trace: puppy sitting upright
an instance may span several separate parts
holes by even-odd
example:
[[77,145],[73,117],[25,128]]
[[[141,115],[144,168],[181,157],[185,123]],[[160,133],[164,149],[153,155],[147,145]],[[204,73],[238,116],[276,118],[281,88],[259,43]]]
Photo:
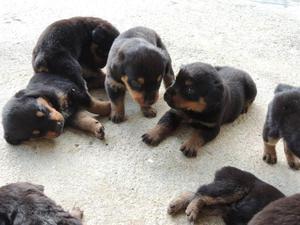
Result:
[[11,144],[20,144],[24,141],[34,138],[44,137],[49,138],[53,138],[60,135],[65,124],[73,126],[91,132],[100,139],[104,139],[104,128],[100,122],[86,113],[83,109],[87,109],[90,112],[104,116],[110,115],[110,103],[97,100],[90,95],[87,90],[85,78],[88,82],[88,86],[93,87],[100,86],[104,87],[104,77],[101,71],[107,60],[108,53],[113,41],[119,33],[109,22],[97,18],[83,17],[76,17],[68,20],[61,20],[50,25],[41,35],[33,52],[33,67],[36,72],[25,89],[15,94],[4,107],[2,111],[5,140]]
[[133,99],[139,104],[145,117],[156,117],[156,111],[151,106],[157,101],[159,88],[162,80],[163,80],[166,87],[170,86],[174,79],[174,75],[171,63],[171,59],[165,47],[157,33],[150,29],[143,27],[135,27],[120,34],[113,44],[109,54],[107,68],[107,75],[105,84],[107,93],[111,101],[112,107],[111,115],[110,117],[113,122],[118,123],[122,122],[125,118],[124,99],[125,91],[128,90]]
[[36,185],[28,183],[11,183],[13,184],[6,185],[0,188],[0,224],[3,225],[72,225],[82,225],[82,219],[83,213],[77,208],[73,209],[70,213],[63,210],[63,208],[47,197],[44,193],[44,187],[40,185]]
[[232,122],[242,113],[246,113],[250,104],[254,101],[257,92],[255,84],[249,75],[243,71],[229,67],[214,67],[208,64],[200,63],[194,63],[183,66],[180,70],[173,85],[167,89],[164,98],[171,108],[159,121],[157,125],[147,133],[142,136],[143,141],[150,145],[157,145],[177,128],[181,122],[185,122],[192,126],[195,130],[190,139],[181,146],[181,150],[187,157],[195,157],[201,146],[215,138],[219,134],[221,124]]
[[[259,179],[249,172],[243,171],[233,167],[223,167],[221,170],[217,171],[213,182],[209,184],[200,186],[196,193],[188,192],[182,194],[171,202],[168,209],[168,213],[171,215],[177,214],[184,209],[189,221],[194,222],[200,215],[215,216],[221,216],[226,224],[227,225],[246,225],[253,216],[271,202],[283,197],[285,195],[271,185],[266,183]],[[269,223],[265,223],[265,225],[269,225]]]
[[264,126],[263,132],[264,148],[264,153],[263,160],[270,164],[275,164],[277,161],[276,151],[275,147],[280,138],[283,138],[284,146],[284,150],[288,164],[292,169],[300,169],[300,164],[299,160],[300,156],[300,132],[299,128],[300,124],[300,88],[287,85],[283,84],[279,84],[275,90],[275,94],[274,98],[269,105],[266,120]]

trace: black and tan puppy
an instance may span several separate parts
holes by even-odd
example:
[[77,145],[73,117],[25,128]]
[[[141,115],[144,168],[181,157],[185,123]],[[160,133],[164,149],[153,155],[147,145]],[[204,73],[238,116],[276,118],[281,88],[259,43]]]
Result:
[[128,90],[133,99],[139,104],[145,117],[156,117],[156,111],[151,106],[157,101],[159,88],[162,80],[164,80],[165,87],[169,87],[172,83],[174,79],[174,75],[171,63],[171,59],[165,47],[157,33],[150,29],[143,27],[136,27],[126,31],[118,36],[113,45],[109,54],[107,68],[107,75],[105,84],[107,93],[112,103],[111,120],[116,123],[123,122],[125,118],[124,99],[126,90]]
[[295,194],[295,195],[288,197],[282,198],[273,202],[266,206],[263,210],[256,214],[253,218],[248,224],[249,225],[299,225],[300,223],[300,194]]
[[243,171],[233,167],[223,167],[222,169],[216,172],[214,180],[212,183],[199,187],[196,193],[189,192],[181,194],[178,198],[174,199],[169,205],[168,212],[170,215],[174,215],[184,210],[190,222],[194,222],[200,215],[213,216],[221,216],[226,224],[227,225],[246,225],[256,213],[263,209],[267,204],[285,196],[282,193],[274,187],[262,181],[249,172]]
[[63,210],[63,208],[47,197],[44,193],[44,187],[40,185],[36,185],[28,183],[13,183],[0,188],[0,225],[48,225],[52,224],[71,225],[82,225],[82,219],[83,213],[77,208],[73,209],[70,213]]
[[142,136],[143,141],[150,145],[157,145],[177,128],[181,122],[186,122],[195,129],[192,137],[181,146],[181,150],[187,157],[195,157],[199,149],[206,143],[214,139],[219,134],[221,124],[232,122],[242,113],[246,113],[250,104],[254,101],[257,92],[255,84],[251,78],[246,72],[230,67],[214,67],[208,64],[200,63],[194,63],[183,66],[180,70],[173,85],[167,89],[164,98],[171,108],[159,121],[157,125],[147,133]]
[[300,115],[300,88],[287,85],[283,84],[279,84],[275,90],[275,95],[273,99],[269,105],[266,120],[264,126],[263,132],[264,148],[264,153],[263,160],[270,164],[275,164],[277,161],[276,150],[275,148],[278,141],[282,138],[284,143],[284,150],[287,160],[289,166],[293,169],[300,169],[300,164],[299,160],[300,156]]
[[86,78],[90,87],[100,86],[104,87],[104,78],[100,70],[106,63],[108,53],[113,41],[119,33],[112,25],[105,21],[97,18],[76,17],[68,20],[59,21],[52,24],[41,35],[33,53],[33,67],[36,72],[25,89],[20,91],[4,106],[2,114],[2,121],[4,128],[4,134],[6,141],[12,144],[20,144],[24,141],[34,138],[42,137],[53,138],[59,136],[62,131],[65,123],[93,133],[100,139],[104,139],[104,129],[100,122],[87,114],[83,109],[93,113],[105,116],[110,114],[110,103],[97,100],[90,95],[86,88]]
[[84,77],[87,81],[90,88],[101,86],[103,87],[105,76],[101,70],[107,63],[108,54],[114,40],[119,34],[118,30],[113,25],[106,21],[99,18],[89,17],[73,17],[73,18],[57,21],[47,27],[41,35],[33,51],[32,65],[36,73],[46,72],[56,74],[60,74],[68,78],[70,78],[81,88],[85,87]]

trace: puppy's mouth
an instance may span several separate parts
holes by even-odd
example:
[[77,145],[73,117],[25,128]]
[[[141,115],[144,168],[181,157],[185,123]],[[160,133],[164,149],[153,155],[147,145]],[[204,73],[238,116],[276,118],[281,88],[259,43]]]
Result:
[[52,130],[48,131],[44,137],[50,139],[56,138],[56,137],[60,136],[63,131],[64,125],[64,121],[58,121],[56,124],[56,126],[54,130]]

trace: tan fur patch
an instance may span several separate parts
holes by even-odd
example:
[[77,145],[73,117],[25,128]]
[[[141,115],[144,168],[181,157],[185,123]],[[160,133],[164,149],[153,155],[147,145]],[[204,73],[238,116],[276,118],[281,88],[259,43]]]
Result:
[[159,75],[157,78],[157,82],[160,82],[162,79],[162,75]]
[[143,85],[145,82],[144,78],[138,78],[138,80],[137,80],[139,84]]
[[116,81],[109,76],[106,77],[108,78],[106,78],[110,88],[111,88],[116,91],[117,90],[121,89],[125,90],[125,86],[123,84]]
[[52,106],[47,100],[41,97],[37,98],[38,105],[39,104],[44,105],[44,107],[46,107],[50,112],[50,119],[56,121],[64,121],[64,119],[63,115],[54,108]]
[[108,116],[110,114],[111,110],[111,106],[110,102],[106,101],[102,101],[98,100],[91,96],[91,105],[88,109],[89,112],[97,114],[101,116]]
[[264,142],[268,145],[274,146],[278,143],[279,139],[271,138],[269,137],[267,142]]
[[286,142],[284,140],[284,150],[287,161],[289,166],[294,169],[300,169],[300,163],[298,158],[288,147]]
[[60,133],[52,132],[54,131],[50,131],[46,133],[45,138],[46,138],[52,139],[57,137],[61,134]]
[[49,72],[48,68],[43,66],[36,68],[36,72],[38,73],[47,72],[45,73]]
[[143,94],[132,89],[131,88],[128,82],[128,76],[125,75],[121,77],[121,79],[124,83],[126,87],[133,99],[134,100],[139,104],[142,106],[144,105],[144,98]]
[[193,84],[194,83],[190,80],[186,80],[185,83],[186,86],[189,86]]
[[206,109],[207,105],[204,98],[202,97],[200,97],[198,101],[192,101],[186,100],[179,95],[174,95],[173,97],[173,101],[176,108],[177,107],[181,109],[191,110],[197,112],[202,112]]
[[45,115],[43,112],[39,111],[37,111],[36,116],[39,117],[44,117]]

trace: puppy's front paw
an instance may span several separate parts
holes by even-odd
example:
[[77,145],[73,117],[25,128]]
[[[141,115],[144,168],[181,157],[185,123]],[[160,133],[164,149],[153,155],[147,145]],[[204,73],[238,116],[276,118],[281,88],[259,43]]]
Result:
[[109,119],[113,122],[116,123],[120,123],[124,121],[125,120],[125,116],[123,114],[115,113],[117,112],[112,112]]
[[184,143],[182,145],[180,149],[183,153],[185,156],[190,157],[196,157],[197,155],[198,150],[204,145],[204,141],[199,137],[197,139],[194,135],[193,137]]
[[95,131],[95,135],[98,139],[103,140],[105,136],[105,132],[103,131],[105,131],[104,127],[100,122],[96,122]]
[[142,135],[142,141],[147,144],[152,146],[156,146],[160,143],[162,139],[158,133],[154,130],[150,130],[149,132]]
[[269,164],[276,164],[277,162],[277,156],[274,154],[268,153],[264,153],[263,158],[264,161]]
[[156,109],[155,109],[151,107],[142,107],[141,109],[143,113],[143,114],[145,117],[150,118],[156,117],[157,113]]

